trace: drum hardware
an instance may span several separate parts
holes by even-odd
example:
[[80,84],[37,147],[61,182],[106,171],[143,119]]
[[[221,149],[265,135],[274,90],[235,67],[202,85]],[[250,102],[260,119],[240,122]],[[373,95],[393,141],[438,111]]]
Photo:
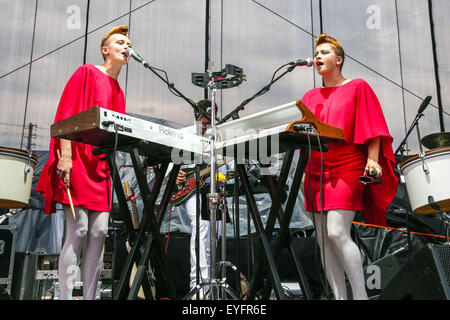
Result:
[[24,172],[26,174],[30,173],[31,169],[31,161],[29,157],[28,163],[25,165]]
[[0,224],[2,224],[4,220],[5,220],[9,217],[13,216],[19,213],[20,211],[21,213],[21,209],[9,209],[11,210],[7,213],[1,216],[0,217]]
[[428,197],[428,201],[431,207],[439,212],[441,221],[443,222],[446,227],[446,245],[450,245],[449,234],[449,223],[450,223],[449,219],[444,213],[441,209],[439,205],[435,203],[433,196],[429,195]]
[[419,125],[416,126],[416,127],[419,144],[420,151],[419,153],[419,157],[422,163],[422,167],[425,174],[429,174],[429,168],[425,162],[424,160],[425,154],[424,154],[421,142],[421,138],[420,134]]
[[397,164],[397,168],[399,173],[399,182],[404,185],[406,185],[406,182],[405,177],[402,172],[400,165],[401,164]]
[[[31,173],[30,172],[32,168],[31,164],[31,160],[33,156],[31,149],[31,147],[29,147],[28,150],[28,162],[25,166],[24,171],[25,174]],[[30,122],[30,128],[32,128],[32,124]]]
[[422,163],[422,167],[424,172],[426,173],[424,174],[429,174],[430,172],[429,168],[425,161],[424,162],[425,156],[425,155],[422,150],[420,153],[419,151],[419,155],[418,153],[420,159]]

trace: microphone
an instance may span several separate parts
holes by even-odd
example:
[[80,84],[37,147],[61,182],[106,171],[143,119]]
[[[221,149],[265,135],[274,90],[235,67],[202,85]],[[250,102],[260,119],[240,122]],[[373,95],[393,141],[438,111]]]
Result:
[[130,57],[130,56],[138,62],[143,64],[144,66],[148,65],[148,61],[147,63],[140,55],[135,52],[133,48],[129,48],[125,51],[125,55],[128,57]]
[[289,63],[290,65],[297,66],[306,66],[310,67],[314,64],[314,60],[311,58],[308,58],[304,59],[300,59]]
[[423,101],[420,106],[418,112],[418,114],[424,113],[423,112],[429,104],[432,98],[432,96],[427,96]]

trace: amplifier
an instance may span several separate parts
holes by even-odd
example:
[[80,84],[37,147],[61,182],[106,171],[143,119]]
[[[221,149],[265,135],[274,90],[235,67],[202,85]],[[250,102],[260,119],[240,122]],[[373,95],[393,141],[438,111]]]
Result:
[[40,283],[41,281],[45,281],[58,279],[58,259],[59,255],[50,255],[43,253],[17,252],[16,254],[11,296],[12,294],[13,299],[22,300],[33,300],[40,299],[39,295]]
[[[15,256],[14,271],[12,279],[11,296],[17,300],[37,300],[58,299],[59,295],[58,270],[59,254],[54,254],[22,252],[17,252]],[[104,256],[103,267],[100,275],[100,279],[105,280],[111,279],[111,254],[105,253]],[[79,289],[75,288],[74,293],[74,297],[82,296]],[[53,291],[53,297],[50,297],[46,291]],[[78,276],[79,283],[81,280],[81,272]],[[47,286],[51,289],[46,290]]]
[[15,251],[16,243],[16,236],[18,228],[16,225],[2,225],[0,228],[0,286],[4,287],[4,288],[8,294],[11,294],[11,290],[12,282],[14,267]]

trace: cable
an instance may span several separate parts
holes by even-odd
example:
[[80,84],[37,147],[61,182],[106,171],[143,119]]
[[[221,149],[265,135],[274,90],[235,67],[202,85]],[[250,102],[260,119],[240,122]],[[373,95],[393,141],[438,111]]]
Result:
[[[115,139],[113,151],[113,157],[112,161],[116,162],[116,155],[118,143],[118,132],[117,125],[118,124],[114,123],[115,135]],[[116,170],[114,170],[112,175],[111,190],[111,198],[110,207],[112,211],[114,196],[114,186],[115,182]],[[111,274],[111,281],[113,284],[114,280],[115,264],[113,259]],[[113,251],[116,252],[116,244],[113,240]],[[112,224],[112,216],[110,213],[109,218],[109,224]],[[113,297],[114,295],[113,289],[114,287],[112,284],[111,286],[111,293]],[[115,240],[116,240],[117,234],[116,235],[116,230],[114,230],[114,240]]]
[[[115,161],[116,160],[116,156],[118,144],[118,132],[117,125],[116,123],[112,123],[114,124],[115,134],[115,138],[113,152],[113,159],[111,160]],[[113,205],[114,193],[114,189],[115,175],[115,171],[112,176],[112,182],[111,187],[112,185],[111,198],[111,206]],[[111,216],[110,214],[110,218],[111,220]]]
[[[423,98],[418,95],[392,80],[385,76],[368,66],[349,55],[345,54],[346,57],[350,59],[359,64],[365,68],[386,80],[417,98],[421,100],[425,99]],[[301,30],[307,34],[315,38],[317,38],[314,34],[308,31],[296,24],[284,17],[255,0],[251,0],[255,3],[261,7],[275,15],[288,23]],[[450,116],[450,113],[443,110],[443,114]],[[437,109],[439,109],[439,107],[431,103],[429,104]]]
[[234,119],[238,118],[238,112],[244,110],[244,106],[246,105],[254,99],[264,94],[269,91],[272,85],[277,81],[284,75],[292,71],[295,67],[294,65],[289,67],[285,73],[281,75],[277,78],[275,80],[275,77],[276,73],[284,67],[288,65],[290,65],[290,63],[286,63],[280,67],[273,73],[272,78],[269,84],[265,86],[255,94],[249,98],[245,100],[237,107],[233,110],[226,116],[216,123],[219,125],[225,122],[231,117]]
[[[0,76],[0,79],[7,76],[12,73],[21,69],[55,52],[81,39],[86,36],[85,33],[84,35],[76,38],[45,54],[19,67]],[[152,0],[116,18],[92,30],[88,33],[88,35],[95,32],[104,27],[138,10],[158,0]]]
[[[402,57],[401,52],[401,42],[399,21],[398,10],[398,5],[397,0],[395,0],[396,23],[397,29],[398,52],[399,58],[399,62],[400,76],[401,86],[403,87],[404,82],[403,75]],[[407,134],[407,128],[406,130],[407,125],[406,120],[407,118],[406,113],[405,96],[403,88],[402,90],[402,96],[403,112],[404,120],[405,134]]]
[[165,254],[167,254],[168,245],[170,240],[170,228],[171,216],[174,208],[172,205],[170,206],[169,215],[168,228],[167,239],[165,249]]
[[38,0],[36,0],[35,7],[34,21],[32,39],[31,47],[30,60],[30,66],[28,72],[28,77],[26,93],[25,100],[25,107],[23,120],[22,129],[22,134],[20,146],[20,149],[22,149],[24,136],[25,128],[25,121],[26,123],[28,105],[30,89],[32,65],[31,64],[32,59],[33,61],[34,43],[35,43],[34,38],[35,40],[36,24],[37,16]]
[[[323,208],[323,195],[322,191],[323,177],[323,152],[320,139],[320,136],[316,130],[314,126],[312,126],[312,128],[317,138],[319,149],[321,157],[320,164],[321,165],[320,172],[319,194],[320,208],[320,213],[322,217],[324,217]],[[326,259],[325,252],[325,247],[324,236],[325,238],[324,231],[324,226],[323,222],[321,226],[322,228],[322,242],[324,247],[323,254],[324,265],[325,275],[326,277],[326,262],[325,257]],[[328,286],[325,287],[328,293]],[[327,219],[325,219],[325,223],[327,223]]]
[[[314,202],[312,193],[311,182],[311,155],[312,151],[311,142],[309,134],[307,134],[309,153],[309,157],[308,161],[309,165],[308,175],[309,189],[311,208],[311,217],[313,221],[313,224],[316,230],[316,222],[315,217]],[[321,227],[322,231],[321,233],[323,248],[321,251],[322,258],[323,262],[323,266],[325,278],[321,277],[323,285],[324,290],[328,293],[328,284],[326,280],[326,265],[325,254],[324,231],[324,227],[322,222]],[[321,192],[321,183],[323,182],[320,182],[320,194]],[[322,166],[321,168],[321,176],[322,174]],[[318,254],[316,250],[315,255]],[[321,156],[321,162],[323,161]],[[316,238],[317,236],[317,231],[316,233]],[[322,211],[322,206],[321,209]],[[316,249],[317,251],[317,246]],[[319,273],[320,275],[320,270]]]
[[166,71],[149,65],[149,68],[156,70],[163,73],[168,84],[169,91],[176,96],[182,98],[186,98],[191,105],[196,105],[196,103],[192,100],[186,97],[184,97],[180,94],[173,90],[173,83],[170,83],[168,76]]

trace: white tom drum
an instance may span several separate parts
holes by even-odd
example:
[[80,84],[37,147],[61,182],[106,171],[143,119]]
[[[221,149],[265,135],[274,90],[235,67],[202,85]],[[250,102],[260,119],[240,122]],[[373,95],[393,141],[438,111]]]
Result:
[[38,158],[36,155],[17,149],[0,147],[0,208],[23,208],[28,204],[30,196],[34,171],[34,167],[37,162]]
[[423,157],[416,155],[409,158],[400,164],[401,172],[405,178],[407,190],[413,212],[417,214],[431,214],[440,212],[436,209],[431,207],[429,203],[429,195],[433,198],[435,203],[439,206],[441,210],[445,212],[450,210],[450,147],[442,147],[425,152]]

